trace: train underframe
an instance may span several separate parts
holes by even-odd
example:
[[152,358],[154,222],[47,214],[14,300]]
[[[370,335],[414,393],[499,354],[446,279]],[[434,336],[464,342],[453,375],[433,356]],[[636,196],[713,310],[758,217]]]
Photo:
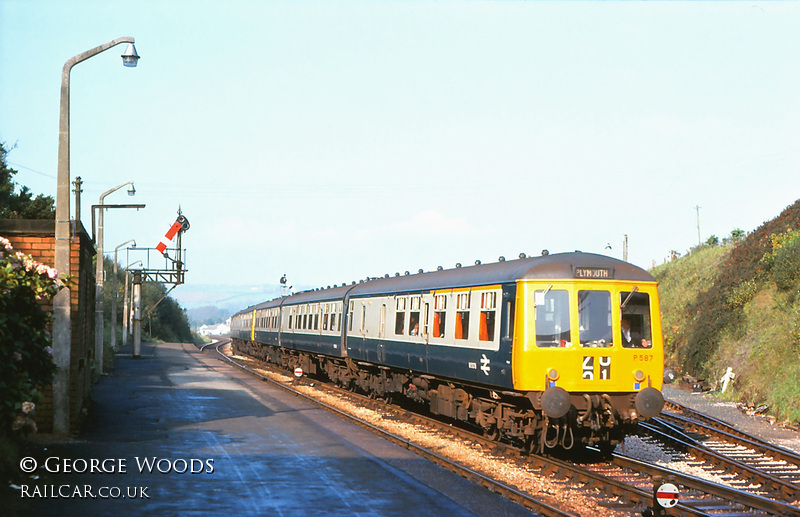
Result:
[[[325,376],[336,385],[387,400],[397,396],[403,396],[425,406],[432,413],[460,421],[481,429],[486,436],[496,440],[504,440],[519,444],[532,453],[543,453],[548,449],[571,449],[575,447],[595,446],[605,453],[610,453],[616,444],[621,443],[626,435],[635,434],[639,414],[647,412],[638,393],[593,393],[571,394],[562,389],[539,392],[498,391],[423,374],[359,361],[349,358],[333,357],[242,340],[233,339],[236,352],[271,363],[289,371],[299,366],[304,373],[313,376]],[[647,387],[658,394],[650,396],[660,399],[660,392]],[[649,405],[658,404],[659,400],[648,400]]]

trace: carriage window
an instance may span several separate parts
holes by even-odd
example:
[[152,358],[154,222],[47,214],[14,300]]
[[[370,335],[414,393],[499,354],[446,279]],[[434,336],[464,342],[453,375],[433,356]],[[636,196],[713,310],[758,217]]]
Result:
[[328,322],[329,314],[325,313],[324,315],[323,313],[323,326],[322,330],[327,331],[328,329]]
[[404,333],[405,316],[406,302],[406,298],[397,298],[396,301],[395,329],[395,334],[400,335]]
[[353,327],[354,307],[354,301],[350,301],[349,303],[348,318],[348,332],[352,332]]
[[399,335],[403,334],[404,326],[405,312],[397,312],[395,316],[396,321],[395,322],[395,334]]
[[470,297],[470,293],[466,293],[457,295],[457,308],[455,326],[455,339],[461,339],[465,340],[469,338],[469,317]]
[[446,306],[446,295],[437,295],[434,299],[434,310],[433,333],[434,338],[445,338]]
[[[650,316],[650,303],[648,293],[632,292],[620,292],[621,314],[622,312],[620,337],[623,348],[650,348],[652,345],[652,332]],[[621,304],[625,304],[624,308]]]
[[613,346],[611,310],[611,299],[609,291],[579,291],[578,295],[579,305],[579,320],[580,342],[583,347],[599,347],[603,348]]
[[479,333],[479,340],[484,341],[490,341],[494,340],[495,331],[496,293],[493,292],[481,293],[481,307]]
[[571,345],[569,294],[564,290],[550,290],[546,291],[535,291],[544,297],[544,303],[535,307],[536,344],[540,347],[565,347]]
[[420,313],[421,312],[417,311],[410,312],[409,331],[409,335],[414,336],[419,335],[419,325]]

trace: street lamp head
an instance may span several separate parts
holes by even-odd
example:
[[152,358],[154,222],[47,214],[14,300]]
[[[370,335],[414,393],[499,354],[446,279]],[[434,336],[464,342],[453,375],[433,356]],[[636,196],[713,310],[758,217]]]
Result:
[[124,66],[129,67],[136,67],[140,57],[137,53],[135,47],[133,43],[129,43],[125,51],[122,55],[123,62]]
[[131,185],[127,192],[129,196],[134,196],[136,193],[133,183],[131,183]]

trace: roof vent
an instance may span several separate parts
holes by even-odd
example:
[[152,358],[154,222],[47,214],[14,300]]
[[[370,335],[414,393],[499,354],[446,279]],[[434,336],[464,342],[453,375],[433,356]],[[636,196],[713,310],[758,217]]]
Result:
[[442,271],[443,269],[443,267],[441,266],[437,266],[437,271]]
[[424,273],[424,270],[420,268],[418,271],[419,275],[420,274]]
[[457,268],[461,268],[462,267],[461,263],[456,263],[455,267]]
[[395,277],[399,277],[400,275],[399,271],[398,273],[397,271],[395,274]]
[[549,251],[547,249],[543,249],[541,253],[542,256],[547,256],[549,255]]
[[475,260],[475,265],[480,265],[481,263],[481,261],[479,260]]
[[503,262],[505,261],[505,257],[504,256],[500,256],[498,259],[499,262]]
[[389,273],[385,274],[384,278],[388,278],[391,276],[388,274]]
[[520,259],[525,259],[527,257],[525,253],[520,253],[519,256]]
[[404,273],[405,276],[408,276],[410,273],[407,269]]

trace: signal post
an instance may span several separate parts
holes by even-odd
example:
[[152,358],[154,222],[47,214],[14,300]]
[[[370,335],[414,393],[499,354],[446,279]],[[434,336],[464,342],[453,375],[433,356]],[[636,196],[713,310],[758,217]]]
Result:
[[[141,358],[141,323],[142,319],[141,294],[141,287],[143,282],[152,282],[172,285],[165,296],[152,307],[148,309],[147,315],[176,287],[184,282],[185,269],[183,259],[183,251],[181,241],[182,234],[190,228],[189,220],[182,215],[179,208],[178,217],[156,248],[147,248],[141,249],[147,253],[146,261],[142,262],[142,268],[132,270],[133,280],[132,294],[133,300],[133,358]],[[151,267],[150,256],[151,249],[161,254],[165,260],[163,268]],[[176,248],[170,248],[166,246],[176,237]],[[170,252],[174,253],[175,258],[170,257]]]

